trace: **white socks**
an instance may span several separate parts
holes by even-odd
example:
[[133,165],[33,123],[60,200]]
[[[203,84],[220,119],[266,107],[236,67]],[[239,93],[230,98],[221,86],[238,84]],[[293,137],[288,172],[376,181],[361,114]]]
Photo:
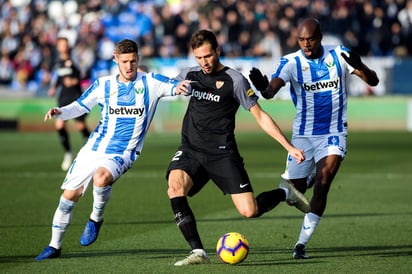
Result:
[[94,200],[93,205],[93,209],[89,219],[91,219],[96,222],[99,222],[103,220],[104,210],[111,196],[112,192],[112,186],[100,187],[94,186],[93,191],[93,196]]
[[73,209],[76,203],[72,201],[68,200],[61,196],[60,199],[59,204],[56,210],[53,218],[52,227],[52,237],[49,245],[57,249],[61,249],[64,234],[66,231],[68,226],[70,225],[73,213]]
[[320,220],[319,216],[311,212],[310,212],[306,214],[305,214],[301,230],[297,244],[302,244],[306,245],[309,240],[313,234]]
[[[53,247],[57,249],[61,249],[62,245],[63,237],[69,225],[70,225],[73,213],[73,209],[77,202],[70,201],[62,196],[60,198],[59,204],[55,212],[52,223],[52,236],[50,241],[49,246]],[[94,200],[93,205],[93,209],[90,218],[94,221],[98,222],[103,220],[103,216],[105,207],[109,200],[111,196],[112,190],[111,186],[102,187],[98,187],[94,186],[93,193]]]
[[192,252],[198,254],[202,254],[203,257],[207,257],[207,254],[205,250],[203,249],[193,249]]

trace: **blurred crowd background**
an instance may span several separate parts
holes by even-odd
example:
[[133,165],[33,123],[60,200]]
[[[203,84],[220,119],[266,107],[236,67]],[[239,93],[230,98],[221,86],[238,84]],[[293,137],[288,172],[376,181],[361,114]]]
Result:
[[101,75],[111,73],[113,44],[124,38],[133,39],[139,43],[143,62],[146,58],[164,58],[187,57],[190,53],[188,42],[192,33],[198,29],[207,28],[216,32],[221,46],[223,57],[266,57],[275,60],[284,54],[294,51],[298,48],[296,37],[296,26],[299,19],[305,17],[315,17],[320,20],[324,36],[324,43],[341,43],[364,56],[378,56],[412,57],[412,0],[338,0],[334,1],[316,0],[281,0],[277,1],[261,0],[223,0],[219,1],[195,0],[136,0],[132,1],[102,0],[55,1],[41,0],[0,0],[0,86],[7,87],[10,91],[25,90],[46,95],[56,57],[54,46],[57,37],[64,36],[69,39],[72,49],[73,60],[81,69],[84,87]]

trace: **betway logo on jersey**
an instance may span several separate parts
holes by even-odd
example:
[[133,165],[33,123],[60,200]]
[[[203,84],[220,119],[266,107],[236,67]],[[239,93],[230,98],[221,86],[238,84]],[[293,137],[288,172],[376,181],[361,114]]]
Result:
[[220,101],[220,95],[217,95],[210,92],[203,92],[195,90],[192,91],[192,96],[196,98],[198,100],[205,100],[209,101],[218,102]]
[[321,92],[339,88],[339,79],[334,79],[336,80],[327,80],[315,82],[303,83],[302,85],[305,91],[310,92]]
[[113,107],[109,106],[109,114],[122,115],[123,115],[142,116],[144,112],[144,108],[124,107],[126,106],[120,107]]

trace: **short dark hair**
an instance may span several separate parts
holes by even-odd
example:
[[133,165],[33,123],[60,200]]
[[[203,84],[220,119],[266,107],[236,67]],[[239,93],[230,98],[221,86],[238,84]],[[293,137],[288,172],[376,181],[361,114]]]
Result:
[[200,47],[204,44],[207,43],[211,45],[213,50],[215,50],[218,48],[218,44],[216,36],[212,31],[207,30],[203,29],[198,31],[192,35],[191,42],[191,46],[192,50]]
[[116,54],[135,53],[137,54],[138,52],[138,46],[136,42],[132,40],[128,39],[124,39],[117,43],[115,47],[115,52]]

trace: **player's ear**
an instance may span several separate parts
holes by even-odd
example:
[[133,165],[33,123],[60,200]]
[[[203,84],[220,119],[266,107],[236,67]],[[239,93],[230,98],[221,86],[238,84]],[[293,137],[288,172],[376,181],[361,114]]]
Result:
[[217,47],[216,50],[215,50],[217,55],[220,56],[221,52],[221,48],[219,47]]
[[117,56],[115,52],[113,52],[113,61],[117,64],[118,63]]

